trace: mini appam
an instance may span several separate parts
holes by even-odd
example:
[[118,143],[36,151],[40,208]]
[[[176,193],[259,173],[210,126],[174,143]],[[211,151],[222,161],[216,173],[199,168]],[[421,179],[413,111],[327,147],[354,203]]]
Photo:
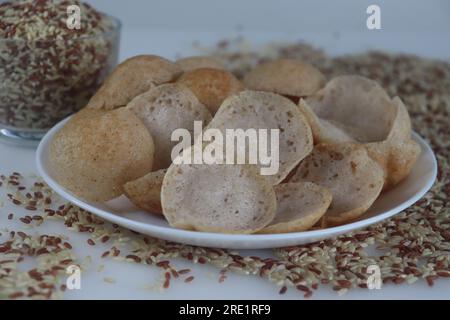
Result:
[[[279,184],[301,160],[307,156],[311,151],[313,147],[313,141],[310,126],[295,104],[288,99],[280,95],[268,92],[246,90],[230,97],[225,100],[213,119],[205,130],[212,128],[218,129],[225,135],[227,129],[240,129],[244,130],[251,129],[275,129],[279,130],[279,169],[276,174],[264,176],[274,185]],[[276,150],[268,142],[268,152],[276,152]]]
[[130,111],[124,108],[120,108],[115,110],[98,113],[94,110],[92,116],[88,116],[88,111],[84,111],[82,117],[74,117],[73,123],[71,119],[55,136],[50,146],[50,163],[55,171],[55,180],[68,190],[83,199],[93,201],[107,201],[123,194],[123,185],[128,182],[144,175],[152,170],[154,146],[152,137],[141,121]]
[[274,186],[277,202],[277,212],[275,218],[269,225],[262,229],[259,233],[282,233],[306,231],[315,225],[326,212],[332,200],[331,192],[325,188],[310,182],[300,182],[298,183],[286,183]]
[[144,176],[132,181],[127,182],[124,187],[125,194],[131,202],[139,208],[152,213],[158,214],[162,214],[161,197],[161,190],[164,177],[168,169],[160,169],[162,170],[153,171],[149,173]]
[[411,138],[411,124],[408,112],[400,98],[396,97],[392,100],[397,108],[397,114],[390,132],[388,136],[384,141],[365,144],[369,154],[375,160],[384,168],[385,174],[385,182],[384,189],[390,189],[408,176],[412,168],[421,152],[419,144]]
[[321,143],[327,143],[331,144],[335,143],[356,142],[352,137],[343,130],[334,125],[328,121],[324,119],[319,119],[318,117],[306,102],[304,99],[300,99],[299,104],[299,109],[304,116],[307,120],[311,128],[315,145],[316,144]]
[[184,73],[177,81],[182,84],[186,85],[197,97],[201,103],[205,105],[210,111],[214,115],[224,100],[229,96],[244,90],[244,86],[234,75],[227,71],[211,68],[199,68]]
[[307,104],[318,118],[325,120],[339,129],[343,131],[355,141],[364,143],[384,140],[388,136],[394,121],[396,114],[396,109],[388,95],[378,83],[365,77],[352,75],[337,77],[328,82],[325,87],[312,96],[305,99]]
[[369,156],[365,148],[359,144],[344,143],[332,145],[320,144],[315,146],[311,154],[302,161],[289,182],[302,182],[307,181],[315,183],[328,189],[332,195],[332,202],[324,217],[328,225],[337,225],[346,223],[354,220],[361,216],[372,204],[379,195],[382,189],[384,181],[384,174],[383,170],[378,163]]
[[276,196],[271,184],[259,174],[259,169],[256,165],[192,164],[183,164],[179,165],[171,164],[164,178],[161,195],[163,213],[171,226],[184,229],[209,232],[245,234],[253,233],[260,230],[272,221],[276,212]]
[[174,63],[164,58],[154,55],[139,55],[134,57],[130,58],[119,64],[107,78],[96,94],[92,97],[87,106],[90,108],[110,110],[125,105],[138,95],[158,85],[169,82],[175,81],[183,71]]
[[172,149],[179,141],[171,141],[172,132],[176,129],[184,128],[190,132],[193,141],[194,121],[201,121],[205,126],[211,119],[211,115],[208,109],[203,105],[199,101],[193,93],[186,87],[180,84],[174,83],[158,86],[136,97],[127,105],[127,109],[131,110],[144,124],[149,131],[153,138],[155,146],[154,170],[163,169],[169,167],[172,161],[171,156]]
[[300,101],[299,108],[308,120],[312,130],[315,143],[330,143],[353,142],[362,143],[368,149],[369,155],[377,161],[385,170],[385,182],[384,189],[389,189],[407,176],[421,151],[417,143],[411,139],[411,124],[408,112],[402,101],[397,97],[391,99],[380,85],[374,81],[360,76],[341,76],[333,79],[321,90],[312,96]]
[[296,59],[277,59],[260,64],[246,74],[243,81],[246,87],[253,90],[272,92],[293,97],[303,97],[311,95],[324,86],[326,81],[324,75],[316,68],[309,64]]
[[184,72],[188,72],[196,69],[203,68],[209,68],[226,70],[224,63],[218,59],[210,56],[190,56],[192,57],[187,57],[179,59],[174,63]]

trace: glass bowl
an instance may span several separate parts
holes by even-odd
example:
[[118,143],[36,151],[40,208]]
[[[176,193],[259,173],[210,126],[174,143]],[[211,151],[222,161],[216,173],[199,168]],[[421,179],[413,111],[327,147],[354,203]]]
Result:
[[11,143],[25,145],[36,145],[45,133],[62,119],[84,107],[109,73],[117,65],[121,24],[119,20],[108,16],[112,27],[105,32],[71,39],[31,40],[23,39],[0,39],[0,140]]

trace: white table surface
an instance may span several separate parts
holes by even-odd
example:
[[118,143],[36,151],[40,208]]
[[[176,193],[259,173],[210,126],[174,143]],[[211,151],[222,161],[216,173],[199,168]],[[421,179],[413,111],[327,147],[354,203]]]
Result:
[[[82,290],[69,290],[64,296],[69,299],[217,299],[303,299],[302,294],[292,288],[283,295],[278,294],[279,288],[272,283],[257,276],[243,276],[230,273],[224,283],[217,283],[219,269],[205,265],[195,265],[180,259],[173,262],[179,268],[191,268],[196,279],[191,283],[187,284],[182,281],[173,281],[169,289],[161,291],[144,288],[157,283],[161,277],[161,270],[157,268],[109,259],[100,259],[101,253],[108,249],[107,245],[98,244],[94,247],[88,246],[86,242],[88,235],[69,231],[59,221],[47,221],[35,231],[67,235],[74,247],[75,254],[79,257],[90,255],[93,261],[89,268],[82,273]],[[196,39],[205,44],[213,43],[225,36],[230,36],[229,32],[149,30],[136,28],[123,30],[120,59],[140,53],[151,53],[163,55],[169,58],[174,58],[176,54],[182,53],[186,55],[194,52],[191,45]],[[321,286],[311,299],[450,299],[450,281],[440,278],[431,289],[424,281],[409,285],[384,285],[381,290],[372,290],[354,289],[342,296],[338,295],[327,286]],[[10,146],[0,143],[0,173],[4,174],[19,171],[24,175],[36,173],[34,159],[35,149]],[[368,47],[366,43],[351,40],[356,35],[348,35],[348,39],[341,37],[339,41],[330,36],[322,35],[318,37],[311,36],[310,40],[319,39],[320,44],[335,53],[358,51]],[[6,200],[0,210],[0,228],[6,227],[13,230],[23,229],[23,223],[17,220],[7,220],[7,213],[11,211],[19,214],[22,209],[12,208]],[[270,39],[299,40],[291,35],[271,35],[266,33],[262,35],[255,34],[252,38],[255,43],[262,43]],[[411,37],[405,37],[405,48],[413,52],[420,53],[420,45]],[[271,254],[271,250],[256,250],[254,251],[240,251],[244,255],[252,255],[267,256]],[[431,55],[435,56],[450,57],[450,53],[437,50]],[[114,277],[117,282],[113,284],[104,282],[103,277]],[[395,40],[384,39],[383,42],[387,49]],[[98,272],[98,266],[105,265],[104,271]],[[353,44],[351,47],[343,45],[346,41]],[[394,50],[402,49],[394,46]]]

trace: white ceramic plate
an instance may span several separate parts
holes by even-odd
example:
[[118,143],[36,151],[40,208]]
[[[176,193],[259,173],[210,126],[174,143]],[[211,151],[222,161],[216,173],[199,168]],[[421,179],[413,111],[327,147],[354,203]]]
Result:
[[124,196],[115,199],[104,203],[88,202],[80,199],[62,187],[54,180],[48,159],[50,143],[53,137],[62,127],[68,119],[62,121],[50,130],[42,140],[38,147],[36,157],[38,172],[53,190],[69,201],[109,221],[144,234],[167,240],[199,246],[244,249],[255,249],[281,247],[308,243],[328,238],[368,226],[388,218],[400,212],[420,199],[431,187],[435,180],[437,172],[437,165],[435,157],[429,145],[417,134],[413,132],[413,138],[420,144],[422,151],[410,175],[393,189],[382,194],[375,202],[366,214],[356,222],[336,227],[319,230],[281,234],[241,235],[232,235],[189,231],[173,228],[161,217],[144,212],[137,208]]

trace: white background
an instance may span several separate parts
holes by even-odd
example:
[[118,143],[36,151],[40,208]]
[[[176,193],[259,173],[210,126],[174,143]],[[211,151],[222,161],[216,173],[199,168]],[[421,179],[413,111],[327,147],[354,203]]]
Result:
[[[119,18],[123,23],[122,58],[132,54],[146,52],[165,53],[170,59],[175,53],[166,51],[166,47],[174,48],[199,40],[205,42],[217,41],[219,37],[236,35],[241,28],[243,33],[260,33],[267,37],[278,39],[307,40],[337,54],[359,51],[371,48],[389,49],[395,51],[411,52],[434,57],[450,59],[450,0],[386,0],[382,1],[370,0],[231,0],[191,0],[187,1],[177,0],[156,1],[152,0],[89,0],[88,2],[100,10]],[[374,31],[366,30],[366,9],[371,4],[378,4],[381,8],[382,29]],[[171,32],[179,36],[170,36]]]

